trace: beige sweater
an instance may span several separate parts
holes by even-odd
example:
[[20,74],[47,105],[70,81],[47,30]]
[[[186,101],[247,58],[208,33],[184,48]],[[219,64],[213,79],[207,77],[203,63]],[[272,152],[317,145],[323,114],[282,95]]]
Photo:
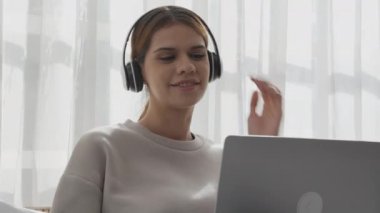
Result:
[[122,124],[95,129],[83,135],[75,148],[57,189],[52,208],[52,213],[129,213],[211,213],[215,212],[217,185],[219,177],[221,159],[221,149],[199,135],[195,135],[195,139],[190,141],[177,141],[157,135],[135,122],[129,120]]

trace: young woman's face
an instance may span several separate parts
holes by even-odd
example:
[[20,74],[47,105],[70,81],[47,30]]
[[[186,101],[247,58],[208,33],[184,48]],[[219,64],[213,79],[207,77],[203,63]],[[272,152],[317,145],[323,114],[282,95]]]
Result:
[[146,53],[144,62],[142,65],[144,79],[149,89],[151,101],[160,104],[161,106],[175,108],[186,108],[194,106],[202,97],[207,87],[209,76],[209,63],[205,43],[201,35],[185,24],[175,23],[156,31],[152,38],[150,46]]

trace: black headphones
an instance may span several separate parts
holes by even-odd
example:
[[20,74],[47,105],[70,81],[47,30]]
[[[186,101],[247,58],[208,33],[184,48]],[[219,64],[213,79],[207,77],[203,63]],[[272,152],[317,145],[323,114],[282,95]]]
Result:
[[[150,13],[156,9],[153,9],[145,14],[136,21],[131,28],[127,36],[126,41],[124,45],[123,52],[123,64],[124,72],[122,72],[123,76],[124,86],[126,86],[126,89],[136,92],[140,92],[143,88],[144,82],[140,66],[137,60],[135,58],[130,62],[126,63],[125,57],[127,44],[132,33],[138,23],[149,14],[150,15],[150,19],[162,11],[158,11],[153,15]],[[213,35],[211,31],[203,19],[199,16],[194,13],[195,15],[201,22],[206,29],[212,40],[215,51],[215,53],[208,50],[207,52],[210,65],[210,71],[209,82],[221,77],[222,68],[222,64],[219,55],[217,44]]]

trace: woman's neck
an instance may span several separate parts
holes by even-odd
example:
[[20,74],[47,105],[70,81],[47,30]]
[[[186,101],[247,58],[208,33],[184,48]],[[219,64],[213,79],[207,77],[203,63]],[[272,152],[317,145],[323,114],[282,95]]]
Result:
[[186,109],[170,109],[166,107],[154,107],[150,104],[149,104],[146,112],[142,118],[138,122],[142,125],[147,128],[151,131],[162,136],[177,140],[191,140],[192,136],[190,131],[190,127],[193,110],[193,107]]

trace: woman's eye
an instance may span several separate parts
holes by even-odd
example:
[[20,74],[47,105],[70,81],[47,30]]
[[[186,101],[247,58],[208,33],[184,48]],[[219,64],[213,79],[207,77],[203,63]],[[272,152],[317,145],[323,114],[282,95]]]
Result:
[[174,60],[175,56],[162,56],[164,57],[160,57],[159,59],[166,62],[169,61]]
[[205,55],[204,53],[193,53],[195,54],[191,54],[191,57],[195,59],[202,59],[206,56]]

